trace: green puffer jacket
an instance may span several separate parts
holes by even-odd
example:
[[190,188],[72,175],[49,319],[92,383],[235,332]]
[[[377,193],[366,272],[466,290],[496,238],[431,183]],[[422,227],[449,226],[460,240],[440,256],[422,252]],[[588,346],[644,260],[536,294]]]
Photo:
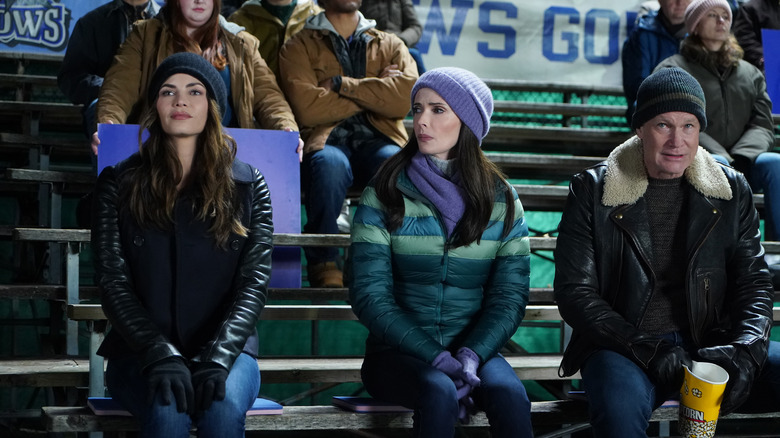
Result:
[[386,228],[384,208],[371,185],[365,189],[354,217],[350,255],[350,298],[353,309],[361,322],[368,328],[367,353],[393,348],[430,362],[445,349],[454,351],[463,346],[471,348],[483,362],[497,354],[517,329],[524,316],[529,293],[530,251],[527,227],[522,206],[514,190],[515,218],[510,234],[502,239],[503,223],[506,209],[504,189],[498,189],[490,221],[479,243],[453,248],[448,240],[437,210],[417,189],[402,170],[397,185],[404,197],[405,218],[402,226],[390,233]]

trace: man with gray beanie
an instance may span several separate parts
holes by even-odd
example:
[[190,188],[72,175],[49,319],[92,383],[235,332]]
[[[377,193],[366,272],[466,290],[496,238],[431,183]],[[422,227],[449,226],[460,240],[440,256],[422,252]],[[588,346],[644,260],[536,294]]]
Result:
[[776,411],[780,386],[772,376],[780,376],[780,344],[769,341],[774,293],[760,240],[759,222],[749,185],[742,174],[715,161],[699,144],[699,133],[707,124],[704,93],[696,80],[681,68],[666,68],[649,75],[639,87],[632,127],[637,134],[613,150],[607,160],[574,176],[560,225],[556,253],[555,297],[564,320],[574,329],[559,372],[567,377],[581,371],[595,437],[645,437],[652,411],[680,391],[684,365],[694,360],[712,362],[724,367],[730,376],[720,413],[728,414],[738,408],[751,410],[756,406]]

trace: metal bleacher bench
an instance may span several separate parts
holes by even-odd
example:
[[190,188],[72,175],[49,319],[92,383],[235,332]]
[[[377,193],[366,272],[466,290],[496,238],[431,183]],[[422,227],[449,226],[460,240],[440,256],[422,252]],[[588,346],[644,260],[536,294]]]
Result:
[[[63,385],[84,386],[89,369],[89,361],[70,358],[53,358],[49,360],[34,359],[0,359],[0,386],[39,386],[38,381],[48,384],[62,372]],[[337,382],[359,382],[360,358],[312,359],[276,360],[261,359],[259,362],[265,381],[289,382],[308,381],[303,376],[317,377],[318,381]],[[97,293],[95,288],[84,288],[88,296],[80,296],[81,287],[69,292],[68,287],[54,286],[17,287],[9,285],[0,288],[0,292],[18,297],[35,295],[63,299],[69,321],[103,321],[105,317],[100,306],[96,304],[81,304],[83,298],[94,299]],[[266,320],[356,320],[350,306],[346,304],[273,304],[265,306],[260,318]],[[558,380],[557,369],[560,358],[555,354],[512,358],[513,364],[521,378],[531,380]],[[89,241],[89,230],[66,230],[18,228],[13,230],[13,238],[17,240],[49,240],[73,243]],[[274,244],[281,246],[336,246],[345,247],[349,245],[349,235],[274,234]],[[271,289],[270,299],[325,300],[347,301],[347,289],[330,290],[301,288],[297,289]],[[557,307],[551,304],[537,304],[528,306],[525,321],[561,320]],[[97,365],[103,359],[92,354],[91,359],[96,365],[89,385],[97,396],[102,390],[102,376],[99,371],[104,367]],[[531,238],[531,247],[535,250],[549,250],[554,248],[554,238]],[[551,290],[535,290],[532,298],[539,302],[552,303]],[[99,333],[92,331],[91,350],[99,346]]]

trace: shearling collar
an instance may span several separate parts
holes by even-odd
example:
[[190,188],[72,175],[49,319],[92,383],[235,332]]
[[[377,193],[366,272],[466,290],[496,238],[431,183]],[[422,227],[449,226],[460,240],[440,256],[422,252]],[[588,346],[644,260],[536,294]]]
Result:
[[[648,176],[644,165],[642,141],[637,136],[633,136],[611,152],[606,161],[607,168],[604,179],[604,187],[602,202],[605,206],[611,207],[634,203],[645,194],[648,184]],[[705,149],[700,146],[693,162],[684,173],[685,178],[694,189],[706,197],[728,200],[732,199],[732,192],[728,180],[720,166]]]

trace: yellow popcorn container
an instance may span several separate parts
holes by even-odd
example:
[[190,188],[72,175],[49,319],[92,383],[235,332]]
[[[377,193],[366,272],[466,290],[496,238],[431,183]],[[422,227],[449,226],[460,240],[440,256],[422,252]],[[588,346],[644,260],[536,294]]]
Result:
[[680,398],[678,427],[680,435],[685,438],[710,438],[714,436],[722,400],[729,376],[725,369],[712,363],[693,361],[691,369],[684,365],[684,381],[680,391]]

